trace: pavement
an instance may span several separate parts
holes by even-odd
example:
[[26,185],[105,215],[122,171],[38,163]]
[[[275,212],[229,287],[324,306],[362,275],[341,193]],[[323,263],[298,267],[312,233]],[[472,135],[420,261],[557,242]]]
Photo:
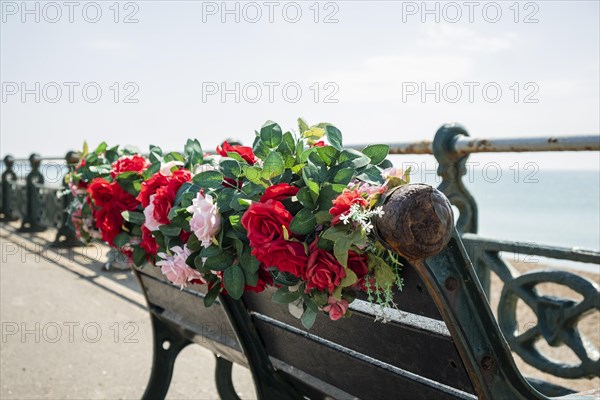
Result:
[[[47,245],[54,235],[54,230],[36,234],[21,234],[16,232],[17,224],[1,224],[0,229],[0,316],[2,335],[0,345],[0,399],[140,399],[149,377],[152,360],[152,331],[145,301],[136,279],[130,271],[106,271],[103,266],[109,248],[98,244],[73,250],[54,250]],[[218,399],[214,381],[214,354],[197,345],[191,345],[184,349],[177,360],[167,399]],[[245,399],[256,399],[250,373],[246,368],[234,365],[234,384],[239,395]]]

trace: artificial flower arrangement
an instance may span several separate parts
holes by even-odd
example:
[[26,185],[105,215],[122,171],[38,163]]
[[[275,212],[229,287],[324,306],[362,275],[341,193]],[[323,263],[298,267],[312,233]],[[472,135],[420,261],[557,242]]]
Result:
[[174,152],[166,153],[152,145],[146,158],[133,148],[110,147],[103,143],[91,153],[84,145],[81,161],[68,176],[74,199],[70,207],[72,221],[79,237],[86,242],[98,237],[124,254],[138,267],[154,263],[173,284],[182,288],[189,284],[207,284],[208,291],[203,302],[209,307],[220,292],[239,300],[245,291],[261,292],[268,286],[277,287],[272,301],[288,304],[290,312],[310,328],[319,312],[326,312],[333,321],[349,315],[348,307],[359,291],[365,291],[371,301],[386,306],[393,305],[392,292],[394,286],[401,288],[400,263],[396,255],[381,244],[374,233],[372,218],[382,216],[382,194],[394,187],[408,183],[408,173],[398,172],[387,158],[389,146],[380,144],[368,146],[361,151],[343,148],[341,132],[331,124],[323,123],[311,126],[299,118],[299,133],[283,132],[278,124],[268,120],[257,133],[252,148],[225,142],[212,155],[204,153],[198,140],[188,140],[182,153]]

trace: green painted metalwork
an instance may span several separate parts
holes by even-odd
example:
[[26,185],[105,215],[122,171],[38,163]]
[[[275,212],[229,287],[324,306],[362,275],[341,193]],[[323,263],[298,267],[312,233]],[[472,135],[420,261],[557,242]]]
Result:
[[[69,218],[69,214],[67,208],[73,199],[73,195],[69,189],[68,182],[63,182],[64,191],[61,197],[61,205],[62,211],[56,236],[53,244],[57,247],[71,247],[84,245],[77,237],[73,226]],[[67,168],[73,168],[79,161],[79,153],[70,150],[65,157]]]
[[4,157],[4,163],[6,170],[2,173],[1,198],[2,203],[1,210],[1,221],[15,221],[19,219],[18,213],[16,207],[16,192],[17,176],[13,170],[13,168],[15,161],[13,157],[9,155]]
[[[543,256],[558,259],[600,264],[600,253],[588,250],[584,251],[565,248],[526,244],[482,238],[476,235],[462,235],[465,246],[476,259],[478,263],[496,274],[504,283],[498,308],[498,323],[512,350],[528,363],[540,370],[564,378],[590,378],[600,375],[600,353],[590,340],[582,335],[577,328],[578,322],[588,314],[600,311],[600,294],[598,285],[586,278],[571,272],[556,270],[539,270],[521,274],[500,257],[500,251],[516,253],[522,256]],[[535,345],[538,340],[544,340],[551,346],[567,345],[580,360],[580,365],[573,365],[551,359],[538,350]],[[568,287],[582,297],[581,301],[554,297],[540,294],[536,287],[544,283],[551,283]],[[518,300],[524,301],[536,315],[537,323],[517,321],[516,309]]]
[[225,399],[238,400],[240,399],[235,390],[232,380],[232,362],[222,357],[215,355],[216,360],[215,375],[215,381],[218,393],[221,399]]
[[29,158],[31,167],[31,171],[26,178],[26,202],[25,211],[23,215],[22,224],[18,231],[25,232],[40,232],[46,230],[44,222],[44,207],[43,190],[44,178],[40,171],[40,167],[42,159],[39,154],[33,153]]
[[[466,166],[468,155],[459,155],[454,150],[454,146],[457,140],[463,137],[468,137],[469,135],[465,128],[457,124],[446,124],[437,131],[434,138],[432,147],[434,155],[438,163],[438,175],[443,178],[438,188],[450,201],[459,211],[459,217],[456,223],[456,228],[460,234],[469,233],[476,233],[478,228],[478,211],[476,202],[474,198],[470,193],[461,178],[467,173]],[[485,293],[489,295],[491,282],[489,269],[476,263],[475,268]]]

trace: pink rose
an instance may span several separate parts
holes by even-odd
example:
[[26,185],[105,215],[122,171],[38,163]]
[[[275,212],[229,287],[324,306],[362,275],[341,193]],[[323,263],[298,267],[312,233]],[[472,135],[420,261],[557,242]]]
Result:
[[158,256],[162,259],[155,264],[161,267],[162,273],[174,284],[180,286],[182,290],[188,283],[205,283],[202,274],[198,271],[190,267],[186,262],[187,258],[192,254],[185,244],[184,247],[176,246],[170,249],[174,253],[173,257],[164,253],[158,253]]
[[210,246],[214,238],[219,232],[221,228],[221,217],[218,209],[210,195],[203,196],[199,191],[195,199],[192,200],[192,205],[187,208],[187,211],[191,213],[192,217],[190,221],[190,227],[196,236],[202,243],[205,248]]
[[156,195],[154,194],[150,196],[150,201],[149,205],[145,208],[143,212],[145,217],[145,221],[143,225],[150,231],[157,231],[162,224],[155,219],[154,214],[154,199]]
[[335,321],[343,317],[345,314],[349,305],[348,301],[343,299],[340,301],[336,300],[333,296],[330,296],[328,300],[328,306],[323,307],[323,311],[328,313],[331,320]]

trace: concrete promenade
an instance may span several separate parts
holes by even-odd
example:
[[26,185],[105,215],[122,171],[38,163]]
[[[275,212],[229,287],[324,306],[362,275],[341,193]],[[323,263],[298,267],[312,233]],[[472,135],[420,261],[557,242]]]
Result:
[[[143,393],[149,376],[152,359],[151,343],[152,332],[144,298],[134,276],[128,271],[107,272],[102,268],[108,247],[97,245],[70,251],[49,249],[47,241],[53,239],[54,231],[33,235],[16,233],[16,225],[4,224],[0,227],[0,315],[2,330],[0,349],[0,399],[139,399]],[[167,397],[171,399],[218,399],[214,381],[214,357],[210,352],[197,345],[192,345],[183,350],[177,361],[171,387]],[[255,398],[253,386],[249,372],[242,367],[234,366],[234,381],[239,394],[244,398]]]

